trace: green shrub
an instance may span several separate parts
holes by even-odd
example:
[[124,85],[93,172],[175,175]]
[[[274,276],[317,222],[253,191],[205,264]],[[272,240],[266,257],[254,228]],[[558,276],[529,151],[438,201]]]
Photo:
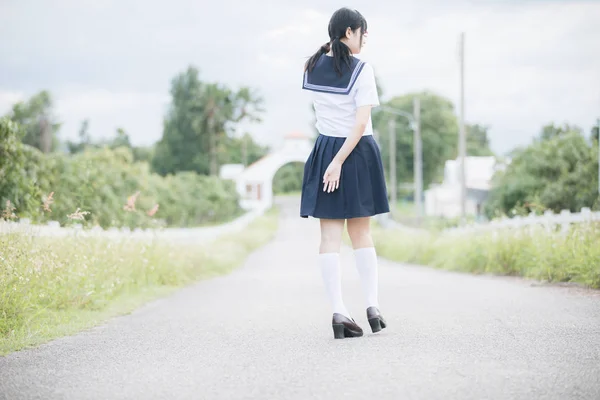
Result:
[[[158,224],[170,226],[193,226],[223,222],[239,215],[238,196],[233,182],[189,172],[183,172],[163,177],[152,172],[147,162],[135,162],[131,150],[125,147],[111,149],[107,147],[91,149],[72,155],[57,153],[45,154],[20,142],[22,132],[16,124],[7,119],[1,119],[0,125],[0,208],[4,208],[8,199],[15,208],[14,213],[20,218],[27,218],[37,223],[55,220],[64,225],[70,222],[68,216],[78,210],[90,213],[84,215],[82,220],[74,220],[85,225],[98,225],[105,228],[113,226],[146,227]],[[158,211],[153,217],[147,214],[158,204]],[[42,205],[52,193],[51,201],[47,209]],[[131,207],[126,207],[129,196],[135,200]]]
[[23,215],[36,220],[42,216],[41,200],[42,194],[42,187],[50,181],[45,165],[46,160],[43,154],[37,149],[20,143],[24,133],[19,125],[4,116],[0,121],[0,208],[4,208],[8,200],[19,216]]
[[295,162],[293,163],[289,163],[281,167],[276,173],[273,179],[273,192],[276,194],[280,194],[296,192],[300,192],[302,187],[303,174],[304,170],[304,163]]
[[598,193],[598,141],[589,141],[577,130],[560,133],[542,140],[537,140],[527,147],[515,150],[511,156],[512,160],[505,170],[498,170],[493,179],[493,187],[486,202],[485,211],[489,218],[516,213],[523,215],[541,209],[548,209],[557,213],[565,209],[576,213],[583,207],[598,209],[600,200]]

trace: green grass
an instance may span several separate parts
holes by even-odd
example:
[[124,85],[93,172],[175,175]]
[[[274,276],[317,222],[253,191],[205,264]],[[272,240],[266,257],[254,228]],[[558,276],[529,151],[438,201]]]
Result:
[[278,197],[284,198],[293,197],[301,197],[301,191],[288,191],[290,192],[276,193],[275,192],[275,196]]
[[[390,202],[391,214],[394,220],[404,225],[411,227],[433,230],[441,230],[458,226],[460,223],[460,218],[448,218],[428,216],[425,215],[421,217],[420,222],[417,216],[417,210],[416,205],[413,201],[399,200],[395,206]],[[468,217],[467,222],[474,221],[474,217]]]
[[572,282],[596,289],[600,288],[600,223],[576,224],[565,236],[559,232],[549,232],[540,227],[530,229],[497,231],[497,235],[490,233],[464,234],[453,236],[436,231],[406,232],[395,230],[386,230],[378,226],[373,226],[373,235],[379,254],[383,257],[394,261],[418,264],[449,270],[480,274],[489,274],[519,276],[547,282]]
[[403,200],[399,200],[394,208],[392,203],[390,205],[395,216],[402,217],[415,217],[417,214],[416,206],[414,202]]
[[61,239],[20,235],[0,235],[0,354],[4,355],[17,350],[38,345],[58,337],[69,335],[98,324],[111,317],[128,313],[148,301],[166,295],[179,288],[197,281],[230,272],[242,263],[249,253],[270,241],[274,235],[278,224],[278,211],[273,209],[251,223],[246,229],[197,246],[160,242],[129,240],[118,242],[100,238],[79,238]]

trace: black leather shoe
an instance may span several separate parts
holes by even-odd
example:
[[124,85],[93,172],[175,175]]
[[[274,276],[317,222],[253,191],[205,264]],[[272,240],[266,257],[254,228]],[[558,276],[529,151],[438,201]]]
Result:
[[375,333],[380,331],[385,328],[387,325],[385,320],[381,314],[378,308],[374,307],[369,307],[367,310],[367,318],[369,323],[371,327],[372,332]]
[[335,339],[341,339],[351,337],[359,337],[363,335],[363,331],[360,326],[358,326],[354,320],[348,318],[342,314],[334,313],[332,319],[332,325]]

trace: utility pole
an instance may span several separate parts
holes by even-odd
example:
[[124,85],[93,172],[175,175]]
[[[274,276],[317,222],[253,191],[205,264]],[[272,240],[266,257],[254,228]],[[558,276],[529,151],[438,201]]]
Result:
[[390,172],[391,200],[390,198],[391,206],[390,208],[393,216],[395,210],[397,206],[397,191],[396,168],[396,138],[395,117],[392,116],[389,120],[388,124],[389,132],[389,145],[390,167]]
[[461,189],[460,193],[461,207],[461,213],[462,221],[465,222],[466,212],[466,175],[465,171],[466,151],[466,135],[464,121],[464,59],[465,53],[464,48],[465,36],[464,32],[461,32],[459,45],[460,67],[460,108],[459,131],[459,155],[460,175]]
[[40,148],[43,153],[50,153],[52,146],[52,135],[50,126],[47,115],[43,114],[41,118],[39,123],[40,129]]
[[600,118],[597,119],[598,137],[598,156],[599,160],[598,165],[598,192],[600,195]]
[[244,167],[247,167],[248,163],[248,139],[248,135],[246,132],[242,137],[242,162]]
[[[422,146],[420,126],[420,100],[416,98],[413,101],[413,114],[397,109],[385,106],[382,107],[382,111],[390,113],[396,116],[402,116],[408,119],[413,132],[414,144],[414,155],[413,159],[414,175],[414,181],[411,187],[415,193],[415,201],[417,204],[419,215],[421,215],[422,204],[421,200],[422,194]],[[390,153],[390,172],[391,190],[390,188],[391,196],[390,201],[395,208],[397,201],[396,161],[396,130],[395,126],[396,118],[388,120]]]
[[209,170],[211,176],[218,176],[217,148],[217,134],[214,128],[214,124],[215,110],[216,106],[213,100],[209,100],[208,115],[208,131],[209,135],[210,159]]
[[422,199],[423,185],[423,174],[422,151],[422,141],[420,129],[420,99],[415,96],[413,100],[413,113],[414,119],[413,123],[414,137],[414,171],[415,193],[415,202],[417,210],[417,223],[420,224],[423,213]]

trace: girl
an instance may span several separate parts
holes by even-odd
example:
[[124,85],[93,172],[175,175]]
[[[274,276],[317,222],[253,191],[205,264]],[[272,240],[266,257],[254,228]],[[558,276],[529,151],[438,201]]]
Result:
[[303,89],[311,91],[316,117],[316,127],[319,133],[312,151],[305,164],[301,200],[301,217],[306,218],[310,216],[320,219],[321,239],[318,260],[327,294],[333,309],[332,325],[335,339],[362,336],[363,331],[350,315],[342,299],[341,282],[340,253],[344,223],[347,219],[347,230],[352,242],[357,267],[366,300],[366,314],[373,333],[386,327],[386,323],[379,311],[377,258],[370,231],[370,217],[377,214],[389,212],[381,155],[373,136],[371,108],[379,103],[373,67],[353,56],[360,53],[367,31],[366,19],[357,11],[343,8],[336,11],[331,18],[328,29],[330,41],[321,47],[305,64]]

